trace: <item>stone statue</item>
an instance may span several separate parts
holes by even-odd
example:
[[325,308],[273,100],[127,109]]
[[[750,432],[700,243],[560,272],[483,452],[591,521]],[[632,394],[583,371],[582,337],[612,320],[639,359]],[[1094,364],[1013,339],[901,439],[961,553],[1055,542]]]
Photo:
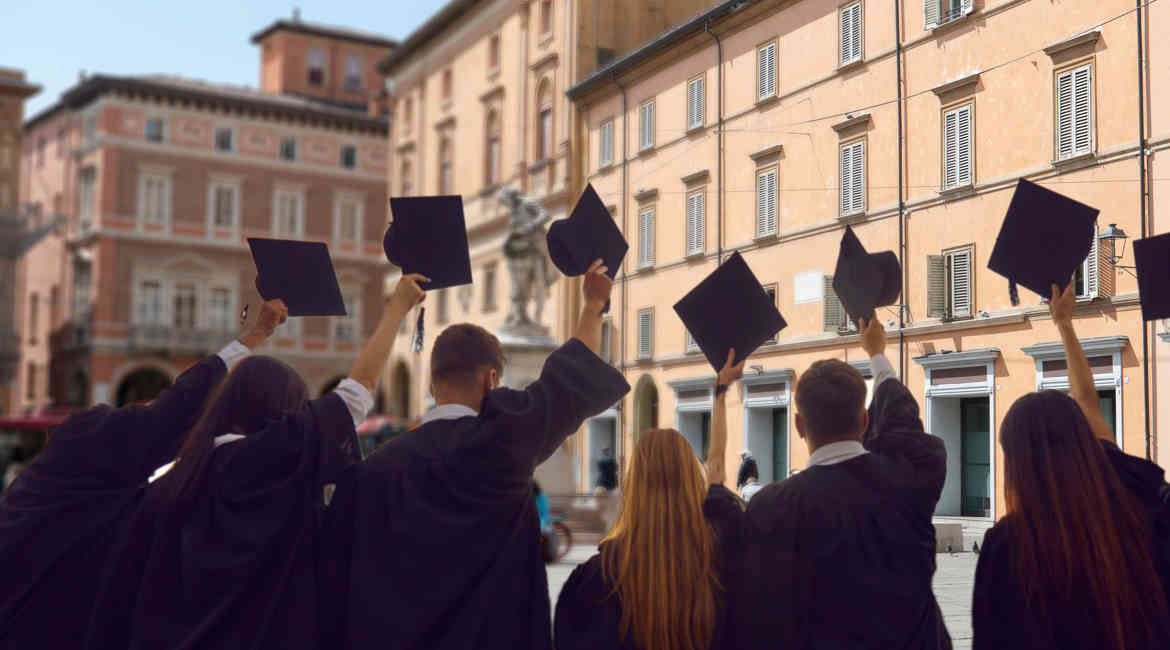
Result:
[[[536,202],[522,195],[516,188],[505,188],[499,195],[500,202],[510,210],[508,235],[504,245],[512,286],[510,297],[511,307],[501,332],[517,336],[548,336],[548,330],[540,324],[543,304],[549,293],[549,288],[556,281],[558,274],[548,255],[545,225],[551,216]],[[527,304],[531,298],[534,302],[533,318],[528,317]]]

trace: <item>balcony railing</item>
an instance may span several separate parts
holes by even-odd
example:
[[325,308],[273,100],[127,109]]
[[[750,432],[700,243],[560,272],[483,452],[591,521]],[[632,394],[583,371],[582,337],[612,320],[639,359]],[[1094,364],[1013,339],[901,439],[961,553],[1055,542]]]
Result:
[[207,354],[221,346],[232,338],[233,332],[229,330],[172,327],[159,325],[131,325],[128,346],[131,352],[148,353],[158,352],[175,354],[182,353]]
[[[945,25],[969,14],[973,9],[973,0],[925,0],[927,5],[926,20],[926,27],[930,29]],[[931,5],[937,6],[937,19],[930,14]]]

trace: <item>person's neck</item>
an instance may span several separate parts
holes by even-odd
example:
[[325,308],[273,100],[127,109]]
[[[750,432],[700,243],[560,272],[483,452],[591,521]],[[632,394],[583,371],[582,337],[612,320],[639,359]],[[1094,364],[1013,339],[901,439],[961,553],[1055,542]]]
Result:
[[825,440],[815,444],[811,439],[806,439],[806,440],[810,455],[822,448],[829,445],[842,442],[854,442],[861,444],[861,437],[851,437],[847,436],[834,439]]
[[478,413],[482,402],[482,398],[478,399],[470,396],[451,396],[453,397],[436,398],[436,407],[448,405],[459,405],[464,406]]

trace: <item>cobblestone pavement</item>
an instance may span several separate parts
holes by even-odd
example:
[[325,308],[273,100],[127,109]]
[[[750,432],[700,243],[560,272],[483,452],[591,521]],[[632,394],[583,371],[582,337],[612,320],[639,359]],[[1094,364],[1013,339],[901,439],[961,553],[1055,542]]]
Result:
[[[958,553],[953,555],[942,553],[937,556],[938,567],[934,579],[934,590],[953,641],[954,650],[970,650],[972,646],[972,636],[970,611],[977,555],[970,553]],[[548,566],[548,577],[550,593],[554,610],[557,597],[565,581],[576,566],[585,561],[596,551],[593,547],[575,546],[563,562]]]

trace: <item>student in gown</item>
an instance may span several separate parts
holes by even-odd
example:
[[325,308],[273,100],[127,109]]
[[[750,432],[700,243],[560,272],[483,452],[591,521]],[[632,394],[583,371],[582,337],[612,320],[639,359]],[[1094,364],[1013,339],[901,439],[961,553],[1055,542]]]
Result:
[[1071,283],[1065,290],[1053,285],[1050,311],[1063,341],[1068,365],[1070,395],[1050,390],[1027,395],[1014,402],[1000,426],[1008,514],[986,533],[977,568],[973,605],[974,646],[978,649],[1046,648],[1147,649],[1170,647],[1166,594],[1158,576],[1165,568],[1156,556],[1160,551],[1152,551],[1155,522],[1146,506],[1156,503],[1163,470],[1148,462],[1122,453],[1113,442],[1114,434],[1102,413],[1089,365],[1071,322],[1076,296]]
[[742,501],[725,486],[726,388],[742,376],[745,359],[734,365],[734,349],[716,380],[706,477],[690,443],[675,429],[658,429],[641,433],[623,484],[624,498],[616,524],[600,545],[598,553],[573,571],[560,593],[556,609],[555,634],[556,650],[703,650],[726,647],[727,563],[724,559],[737,551],[743,516]]
[[185,435],[201,414],[208,396],[249,349],[263,344],[288,313],[281,302],[267,302],[246,332],[237,340],[183,372],[170,387],[149,404],[113,408],[104,404],[74,415],[50,432],[47,446],[0,498],[0,633],[0,648],[79,648],[96,599],[100,570],[108,563],[116,529],[131,516],[140,501],[142,488],[153,470],[174,457]]
[[320,573],[333,582],[324,586],[334,625],[324,632],[321,647],[437,649],[465,648],[522,650],[551,648],[551,611],[532,484],[534,469],[588,418],[614,405],[630,388],[620,372],[596,355],[601,341],[601,315],[613,285],[598,259],[583,277],[583,307],[574,337],[548,356],[539,378],[522,390],[498,387],[504,362],[499,341],[481,327],[464,324],[449,326],[434,342],[431,357],[431,391],[437,405],[423,416],[421,426],[386,443],[340,481],[325,524],[329,534]]
[[865,382],[857,370],[836,358],[817,362],[800,375],[795,391],[796,429],[810,450],[807,468],[784,481],[766,486],[748,503],[741,588],[732,611],[738,648],[948,649],[952,646],[930,584],[935,570],[935,538],[932,515],[945,478],[946,454],[941,440],[924,432],[916,403],[885,357],[886,334],[878,319],[861,320],[861,338],[874,374],[874,397],[867,414]]
[[91,626],[88,648],[97,650],[316,648],[319,606],[315,567],[320,519],[332,495],[331,483],[344,467],[361,459],[355,429],[373,405],[372,393],[388,359],[402,319],[423,297],[419,275],[401,277],[375,328],[347,375],[333,391],[311,400],[307,386],[291,367],[269,357],[252,357],[241,362],[223,384],[188,435],[173,468],[147,488],[145,498],[107,574]]

